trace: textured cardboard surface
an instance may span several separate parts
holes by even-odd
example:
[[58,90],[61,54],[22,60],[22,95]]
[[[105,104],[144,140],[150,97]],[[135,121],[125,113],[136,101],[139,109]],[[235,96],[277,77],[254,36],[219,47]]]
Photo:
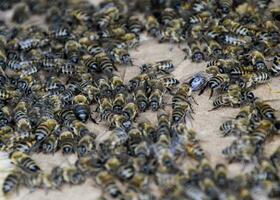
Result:
[[[208,100],[209,94],[208,90],[204,94],[198,97],[195,93],[195,98],[198,103],[199,104],[194,106],[195,115],[193,115],[194,119],[192,123],[194,129],[196,130],[202,146],[213,165],[218,162],[222,162],[227,163],[222,154],[221,151],[233,141],[234,137],[221,137],[219,127],[225,120],[233,118],[240,109],[224,108],[209,112],[212,107],[212,100]],[[143,42],[143,44],[135,50],[131,51],[131,55],[136,66],[147,62],[168,59],[172,59],[176,66],[176,67],[173,73],[178,79],[183,80],[187,78],[191,75],[205,68],[205,63],[197,64],[192,63],[188,60],[183,60],[185,54],[181,51],[179,47],[166,44],[159,44],[153,40],[148,40]],[[94,182],[92,180],[88,180],[84,185],[70,187],[68,186],[63,187],[60,191],[50,191],[38,190],[31,192],[26,189],[20,189],[18,193],[12,196],[11,199],[20,200],[62,200],[66,199],[73,200],[77,200],[81,199],[86,200],[94,200],[98,198],[101,193],[101,191],[94,186]],[[45,156],[41,154],[32,156],[44,170],[49,171],[54,165],[66,165],[75,161],[75,156],[63,157],[59,152],[54,155]],[[280,99],[280,94],[272,94],[265,85],[259,87],[254,91],[257,96],[265,100],[274,99]],[[250,165],[243,166],[236,163],[228,165],[230,176],[242,173],[251,169]],[[265,145],[265,151],[268,155],[275,150],[280,143],[280,137],[276,137]],[[125,72],[125,79],[126,81],[137,74],[139,70],[137,66],[132,67],[128,66]],[[91,124],[87,126],[98,133],[102,133],[104,130],[104,126],[98,126]],[[151,121],[155,121],[155,114],[150,112],[142,113],[139,118],[144,117],[150,119]],[[272,88],[280,90],[280,78],[278,77],[272,80]],[[277,109],[280,109],[280,101],[274,101],[270,103]],[[124,71],[124,67],[120,67],[120,72]],[[259,196],[258,199],[264,199],[263,197]],[[4,16],[9,18],[9,14]],[[172,46],[172,51],[169,50]]]

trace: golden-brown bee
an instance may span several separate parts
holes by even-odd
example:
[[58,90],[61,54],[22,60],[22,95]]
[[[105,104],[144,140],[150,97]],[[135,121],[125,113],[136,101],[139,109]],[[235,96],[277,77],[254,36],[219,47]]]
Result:
[[140,40],[139,36],[135,33],[127,33],[121,37],[121,39],[125,44],[128,48],[134,48],[138,46],[139,46],[139,40]]
[[126,104],[126,98],[124,94],[123,93],[119,93],[114,97],[113,104],[113,111],[117,113],[121,113],[121,112]]
[[160,31],[160,25],[157,19],[157,18],[152,15],[148,15],[146,18],[146,29],[148,33],[152,36],[157,37],[159,35]]
[[114,128],[116,127],[121,128],[125,130],[131,129],[130,128],[132,124],[132,121],[128,118],[125,116],[121,114],[112,114],[109,120],[111,127]]
[[117,94],[121,92],[124,92],[126,89],[126,87],[124,83],[122,78],[121,77],[117,75],[113,75],[110,79],[111,87],[114,92],[115,90],[116,95]]
[[133,65],[131,57],[129,53],[125,47],[122,45],[114,44],[107,50],[110,57],[113,61],[114,63],[123,64],[128,64]]
[[41,145],[42,151],[42,152],[46,154],[51,153],[55,153],[58,147],[58,140],[57,136],[53,133],[52,134],[48,136],[49,137],[45,139]]
[[98,79],[95,83],[100,92],[100,96],[103,97],[108,97],[110,98],[113,94],[113,92],[110,84],[109,81],[104,78],[99,78],[101,79]]
[[106,133],[101,136],[97,137],[98,138],[96,146],[97,146],[97,148],[105,150],[109,149],[114,149],[119,146],[125,143],[128,139],[128,135],[126,131],[124,129],[120,128],[116,128],[111,131],[107,131]]
[[84,135],[84,136],[80,138],[77,144],[77,152],[79,156],[84,156],[91,152],[94,148],[95,143],[94,142],[94,138],[90,135]]
[[86,178],[84,174],[78,169],[75,167],[66,167],[68,168],[63,168],[63,180],[67,183],[72,185],[76,185],[84,183]]
[[184,148],[185,148],[188,155],[193,158],[197,160],[200,160],[205,157],[205,154],[203,150],[199,144],[193,143],[186,143],[185,145],[184,143]]
[[41,169],[40,168],[31,157],[24,153],[19,151],[15,151],[11,153],[10,153],[9,157],[10,157],[12,163],[21,170],[25,173],[30,174],[36,174],[40,173]]
[[65,52],[67,56],[68,59],[72,61],[70,62],[77,63],[79,61],[81,45],[77,42],[73,40],[70,40],[66,42],[65,47]]
[[138,124],[138,127],[140,131],[141,131],[143,136],[146,140],[157,141],[157,136],[155,127],[153,125],[150,121],[146,120],[143,121]]
[[74,138],[74,133],[73,133],[70,131],[66,130],[62,130],[61,134],[60,132],[59,141],[59,145],[62,150],[62,153],[65,154],[69,154],[74,153],[76,147],[75,136]]
[[114,176],[112,176],[109,172],[105,171],[102,171],[98,173],[95,178],[97,184],[101,186],[103,190],[109,194],[112,198],[117,198],[121,196],[122,195],[122,191],[120,189],[116,184],[115,181]]

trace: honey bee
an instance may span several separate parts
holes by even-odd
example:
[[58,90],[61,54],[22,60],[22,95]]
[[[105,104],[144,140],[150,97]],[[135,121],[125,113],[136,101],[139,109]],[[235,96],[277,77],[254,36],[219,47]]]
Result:
[[226,15],[229,14],[232,9],[233,1],[231,0],[219,0],[218,2],[218,6],[221,12],[221,13]]
[[240,161],[249,162],[258,157],[258,154],[256,154],[258,148],[254,142],[249,136],[245,135],[240,137],[242,138],[234,140],[232,144],[224,149],[222,152],[230,162],[236,161]]
[[99,110],[100,116],[100,121],[109,119],[109,117],[112,113],[112,103],[110,99],[106,97],[105,97],[98,99],[98,104],[99,104],[97,108],[98,112]]
[[203,191],[204,191],[206,195],[213,199],[215,198],[219,198],[220,194],[219,196],[219,191],[217,187],[215,185],[213,181],[209,178],[204,178],[200,184]]
[[227,176],[227,169],[225,165],[223,164],[217,164],[215,168],[214,175],[215,179],[214,179],[217,186],[221,188],[226,188],[230,185],[227,184],[229,184],[229,180]]
[[28,174],[36,174],[40,173],[41,169],[40,168],[31,157],[24,153],[19,151],[15,151],[11,153],[10,152],[9,158],[10,158],[12,163],[14,164],[20,169],[24,172]]
[[17,171],[12,171],[12,172],[8,174],[5,178],[3,182],[2,189],[3,194],[6,196],[9,194],[10,194],[14,191],[18,191],[17,190],[20,184],[21,173]]
[[113,93],[110,83],[106,80],[107,79],[101,78],[97,80],[96,83],[95,83],[100,92],[100,96],[103,97],[110,97],[114,94]]
[[192,61],[198,63],[202,62],[205,58],[204,53],[203,55],[203,51],[200,46],[200,45],[197,41],[193,41],[189,43],[190,53],[191,51],[191,57]]
[[174,9],[170,8],[167,8],[163,10],[161,16],[160,22],[164,24],[165,25],[167,25],[172,19],[176,18],[176,13]]
[[175,67],[171,60],[161,60],[163,61],[158,61],[154,63],[150,63],[141,65],[140,67],[141,73],[154,72],[162,73],[164,74],[168,74],[173,71]]
[[171,134],[171,130],[169,116],[165,111],[162,110],[161,109],[157,115],[158,122],[158,126],[157,133],[159,136],[162,135],[170,136]]
[[157,136],[155,128],[149,120],[144,120],[138,124],[138,128],[141,132],[143,136],[146,140],[157,141]]
[[199,165],[202,176],[205,178],[213,179],[214,177],[214,171],[208,160],[205,158],[201,160]]
[[56,120],[52,119],[48,119],[45,121],[41,122],[35,130],[34,135],[34,139],[35,137],[36,144],[38,144],[45,140],[57,127],[58,126],[58,122]]
[[111,87],[114,92],[115,90],[116,95],[117,94],[121,92],[125,92],[126,91],[126,87],[121,77],[117,75],[113,75],[110,79]]
[[272,66],[270,70],[271,70],[272,75],[276,75],[275,76],[279,74],[280,72],[280,56],[278,55],[274,56],[274,57]]
[[191,143],[188,143],[184,144],[187,154],[191,157],[197,160],[200,160],[204,158],[205,156],[205,154],[203,150],[199,144]]
[[255,104],[255,107],[259,113],[262,117],[269,120],[274,120],[275,118],[275,114],[274,116],[275,109],[273,109],[270,105],[263,101],[255,101],[254,106]]
[[124,116],[125,115],[119,114],[113,114],[109,120],[111,125],[111,127],[115,128],[116,127],[121,128],[125,130],[131,129],[130,128],[132,123],[131,120]]
[[121,112],[126,104],[126,99],[124,94],[120,93],[116,94],[116,95],[113,102],[113,111],[115,111],[117,113],[121,113]]
[[78,169],[74,167],[66,167],[68,168],[63,168],[63,174],[62,172],[63,180],[64,181],[69,184],[74,185],[76,185],[81,184],[85,182],[86,178],[82,172]]
[[123,64],[128,64],[133,65],[133,63],[130,55],[123,45],[114,44],[110,47],[109,47],[107,51],[110,57],[113,61],[114,63]]
[[255,176],[254,174],[254,179],[256,179],[256,181],[261,181],[265,180],[272,181],[278,181],[279,179],[276,168],[267,160],[262,160],[259,165],[259,166],[256,167]]
[[23,101],[22,101],[18,103],[14,109],[14,120],[16,124],[19,129],[19,130],[23,131],[27,131],[27,132],[31,131],[31,123],[28,117],[27,112],[28,106],[27,108],[27,103]]
[[67,56],[67,57],[71,62],[76,63],[79,61],[80,53],[80,51],[81,45],[77,42],[73,40],[70,40],[66,42],[65,47],[65,52]]
[[255,69],[262,70],[266,70],[267,68],[265,61],[265,59],[264,55],[260,52],[256,50],[254,52],[253,50],[250,54],[252,64],[257,68]]
[[73,111],[78,120],[82,120],[80,121],[85,122],[90,118],[90,110],[87,98],[83,95],[76,95],[73,100],[74,102]]
[[123,129],[119,128],[115,128],[111,131],[107,131],[103,136],[100,136],[101,138],[96,137],[99,139],[99,140],[96,145],[98,148],[103,149],[113,149],[123,144],[128,140],[128,136],[127,132]]
[[127,27],[130,32],[138,34],[144,29],[144,27],[138,16],[133,16],[133,15],[129,17],[127,23]]
[[118,198],[122,196],[122,192],[118,186],[116,184],[114,178],[111,174],[106,171],[102,171],[98,173],[95,178],[97,184],[101,186],[103,190],[107,193],[113,198]]
[[148,15],[146,18],[146,29],[149,35],[150,34],[152,36],[157,37],[159,35],[160,31],[160,25],[157,19],[157,18],[152,15]]
[[148,108],[149,104],[148,105],[149,100],[147,96],[143,86],[140,86],[134,93],[134,99],[138,108],[141,112],[143,112]]
[[84,135],[83,138],[82,136],[78,142],[77,147],[77,152],[80,157],[81,155],[81,157],[86,155],[94,149],[94,138],[92,136],[88,135]]
[[172,76],[165,76],[167,77],[163,77],[159,80],[162,81],[164,88],[168,90],[170,93],[180,82],[179,80]]
[[76,147],[75,136],[74,138],[74,133],[65,129],[60,133],[58,144],[59,143],[60,148],[62,149],[62,153],[65,154],[70,154],[74,152]]
[[[228,75],[224,74],[217,74],[217,75],[210,78],[205,87],[209,86],[211,90],[210,95],[209,99],[210,98],[211,98],[213,94],[214,90],[220,89],[228,84],[229,80],[230,80]],[[199,94],[202,94],[204,90],[205,89],[202,89]]]
[[138,111],[138,107],[134,102],[130,102],[128,103],[124,106],[124,107],[122,111],[122,113],[126,118],[131,120],[132,121],[136,120],[135,119],[138,115],[139,109]]
[[143,85],[144,82],[150,80],[154,79],[157,76],[153,73],[143,73],[145,74],[141,74],[129,80],[128,87],[129,91],[133,91]]
[[252,34],[250,30],[237,22],[234,21],[229,19],[225,19],[223,22],[223,24],[226,28],[232,32],[238,34],[236,35],[247,36]]
[[42,152],[46,154],[50,153],[54,153],[57,150],[58,146],[58,140],[57,136],[53,133],[52,134],[47,137],[49,138],[46,138],[43,142],[41,146],[42,148]]

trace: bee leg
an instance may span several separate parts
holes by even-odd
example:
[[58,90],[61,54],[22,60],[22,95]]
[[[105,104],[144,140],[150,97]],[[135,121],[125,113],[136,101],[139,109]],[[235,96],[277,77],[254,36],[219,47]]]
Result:
[[90,115],[90,118],[93,123],[98,124],[96,120],[94,119],[92,115]]
[[191,98],[196,105],[199,105],[193,96],[191,96]]
[[211,99],[213,95],[214,91],[215,90],[211,89],[209,99]]
[[200,91],[198,95],[199,95],[199,96],[203,94],[208,85],[209,84],[205,84],[205,85]]

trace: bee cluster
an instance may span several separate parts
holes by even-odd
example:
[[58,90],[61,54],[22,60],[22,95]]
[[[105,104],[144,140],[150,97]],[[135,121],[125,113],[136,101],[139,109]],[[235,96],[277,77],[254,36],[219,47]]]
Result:
[[[146,0],[141,1],[103,0],[97,7],[85,0],[22,0],[0,1],[0,10],[7,10],[15,6],[11,24],[0,20],[0,126],[1,170],[6,171],[2,181],[2,189],[3,197],[7,197],[21,186],[32,189],[59,190],[64,184],[75,185],[84,183],[88,179],[93,179],[102,192],[101,199],[144,200],[164,199],[168,200],[179,199],[203,200],[208,199],[238,199],[247,200],[254,199],[253,193],[257,190],[272,198],[280,198],[279,168],[280,164],[280,148],[267,157],[263,151],[266,141],[279,134],[280,124],[278,113],[269,103],[256,97],[252,90],[280,75],[280,7],[269,8],[270,0],[253,1],[223,0],[210,1]],[[220,128],[223,135],[237,137],[230,146],[221,151],[230,162],[249,162],[255,164],[254,170],[231,178],[228,174],[226,165],[220,163],[213,167],[201,146],[195,131],[185,123],[193,120],[193,105],[197,103],[192,95],[196,92],[201,95],[210,88],[210,99],[214,95],[213,110],[223,107],[237,107],[241,110],[234,119],[224,122]],[[126,70],[134,63],[129,51],[140,45],[145,33],[161,42],[177,43],[187,47],[182,49],[193,62],[207,62],[206,69],[190,77],[185,81],[178,80],[172,73],[176,66],[171,60],[163,60],[139,65],[140,72],[126,82],[120,74],[120,69],[125,66]],[[57,166],[47,173],[31,158],[34,153],[52,154],[59,151],[64,155],[76,155],[77,159],[73,165],[66,167]],[[24,24],[34,15],[44,16],[47,27]],[[150,110],[158,115],[156,124],[141,118],[141,113]],[[98,133],[92,130],[88,124],[95,126],[103,125],[107,127],[107,131]]]

